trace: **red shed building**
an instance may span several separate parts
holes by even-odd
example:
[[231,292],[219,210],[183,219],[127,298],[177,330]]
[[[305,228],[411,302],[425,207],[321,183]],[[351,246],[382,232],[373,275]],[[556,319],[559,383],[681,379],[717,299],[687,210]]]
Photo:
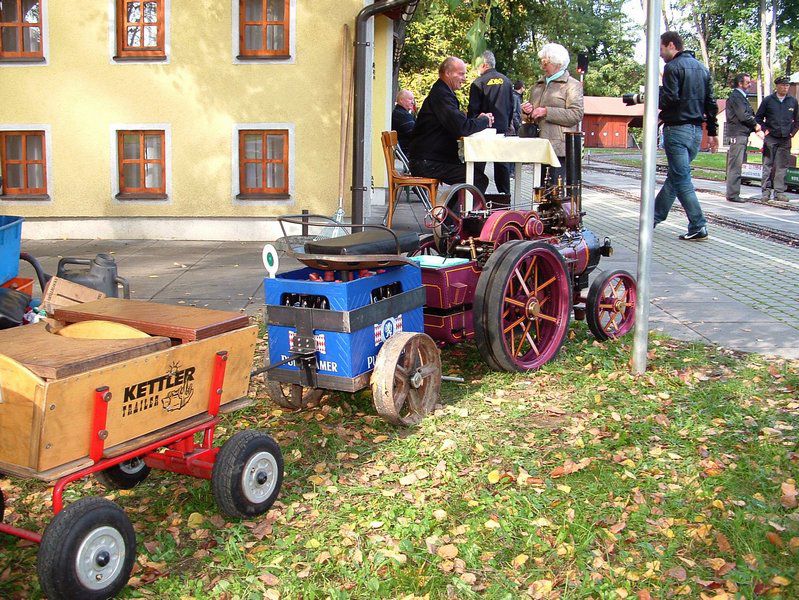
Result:
[[602,97],[584,96],[584,111],[583,130],[585,134],[585,146],[591,148],[628,148],[628,127],[643,127],[644,104],[626,106],[619,97]]

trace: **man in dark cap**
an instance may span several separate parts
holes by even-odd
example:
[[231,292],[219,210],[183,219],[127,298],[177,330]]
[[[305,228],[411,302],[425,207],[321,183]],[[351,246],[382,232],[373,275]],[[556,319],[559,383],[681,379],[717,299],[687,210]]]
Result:
[[756,120],[765,132],[763,151],[763,166],[761,188],[762,192],[761,199],[767,201],[771,199],[772,190],[776,193],[775,201],[787,202],[785,177],[790,153],[791,139],[799,130],[799,103],[795,97],[788,95],[789,82],[788,76],[780,76],[775,81],[776,91],[763,99],[755,115]]

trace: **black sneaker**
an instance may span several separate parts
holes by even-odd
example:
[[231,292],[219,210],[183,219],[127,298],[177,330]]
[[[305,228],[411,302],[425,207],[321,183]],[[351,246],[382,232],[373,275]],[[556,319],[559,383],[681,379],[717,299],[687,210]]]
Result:
[[679,236],[679,239],[685,241],[704,241],[708,239],[707,229],[704,227],[697,231],[698,232],[684,234]]
[[733,198],[728,196],[727,201],[735,203],[746,203],[748,200],[744,198],[738,197]]

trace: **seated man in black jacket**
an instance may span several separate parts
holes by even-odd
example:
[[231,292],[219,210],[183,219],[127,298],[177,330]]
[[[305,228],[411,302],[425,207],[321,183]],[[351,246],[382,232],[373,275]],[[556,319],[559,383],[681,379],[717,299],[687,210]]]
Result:
[[[448,184],[464,183],[466,178],[466,165],[459,159],[457,142],[459,138],[481,131],[493,125],[493,114],[483,113],[473,118],[468,118],[459,108],[459,103],[454,91],[461,88],[465,82],[466,66],[462,60],[456,57],[448,57],[439,66],[439,78],[433,85],[419,112],[411,140],[411,171],[413,175],[438,179]],[[475,172],[475,186],[484,193],[489,179],[482,173]]]

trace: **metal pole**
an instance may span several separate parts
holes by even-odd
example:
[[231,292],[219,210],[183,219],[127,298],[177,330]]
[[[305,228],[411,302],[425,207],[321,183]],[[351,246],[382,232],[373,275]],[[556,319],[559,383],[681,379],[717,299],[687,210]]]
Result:
[[632,363],[633,373],[640,374],[645,372],[647,364],[649,303],[650,299],[650,270],[652,247],[657,150],[657,126],[659,87],[659,61],[661,0],[647,0],[647,52],[645,98],[644,137],[639,225],[639,236],[637,274],[637,298],[635,312],[635,324]]
[[365,140],[365,121],[366,103],[372,99],[366,97],[366,78],[372,75],[372,65],[367,63],[367,47],[371,44],[367,39],[367,21],[375,15],[384,13],[409,4],[414,0],[389,0],[385,2],[372,4],[365,7],[360,11],[356,19],[355,40],[355,82],[354,86],[353,149],[352,202],[351,223],[356,224],[363,224],[363,205],[369,183],[365,180],[364,146],[372,140]]

